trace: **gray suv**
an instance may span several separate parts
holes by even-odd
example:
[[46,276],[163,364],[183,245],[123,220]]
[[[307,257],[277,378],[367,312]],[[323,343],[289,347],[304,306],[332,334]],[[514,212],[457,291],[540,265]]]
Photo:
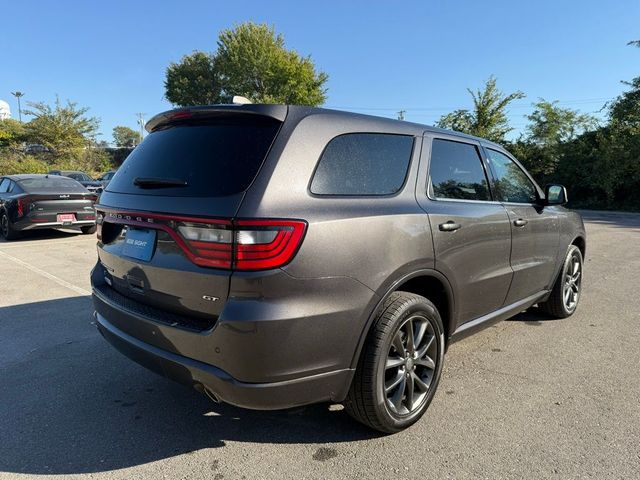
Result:
[[581,216],[562,207],[567,198],[564,187],[550,184],[544,191],[503,147],[482,139],[412,123],[315,108],[278,105],[221,105],[174,110],[157,115],[147,123],[148,136],[129,156],[103,193],[98,206],[98,262],[91,274],[96,323],[103,336],[121,352],[150,369],[202,391],[212,399],[251,409],[279,409],[318,402],[341,402],[354,418],[382,432],[397,432],[421,418],[433,397],[442,371],[445,350],[450,343],[535,305],[554,317],[569,317],[579,302],[586,237]]

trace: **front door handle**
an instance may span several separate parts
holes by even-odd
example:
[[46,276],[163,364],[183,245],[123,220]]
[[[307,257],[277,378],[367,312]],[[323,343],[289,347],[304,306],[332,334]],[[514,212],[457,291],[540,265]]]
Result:
[[516,220],[514,220],[513,224],[517,227],[524,227],[528,222],[527,220],[520,218]]
[[457,230],[461,228],[461,225],[452,221],[447,221],[447,222],[439,224],[439,230],[445,232],[452,232]]

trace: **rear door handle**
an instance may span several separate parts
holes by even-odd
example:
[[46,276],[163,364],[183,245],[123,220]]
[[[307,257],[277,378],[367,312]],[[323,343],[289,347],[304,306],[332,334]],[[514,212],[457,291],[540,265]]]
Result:
[[461,225],[452,221],[447,221],[447,222],[439,224],[439,230],[445,232],[452,232],[457,230],[461,228]]
[[524,227],[528,222],[527,220],[520,218],[516,220],[514,220],[513,224],[517,227]]

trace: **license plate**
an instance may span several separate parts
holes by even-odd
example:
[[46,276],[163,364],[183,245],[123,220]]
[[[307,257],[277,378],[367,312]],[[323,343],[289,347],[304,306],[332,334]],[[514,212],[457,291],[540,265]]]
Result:
[[58,214],[57,217],[57,221],[58,223],[62,223],[64,225],[71,225],[76,219],[75,214]]
[[150,261],[154,252],[156,236],[156,231],[152,229],[141,229],[129,227],[125,235],[123,254],[132,258],[144,261]]

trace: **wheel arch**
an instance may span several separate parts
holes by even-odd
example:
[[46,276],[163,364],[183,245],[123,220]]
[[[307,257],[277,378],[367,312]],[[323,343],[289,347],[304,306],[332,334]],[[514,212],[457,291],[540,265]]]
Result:
[[578,247],[584,260],[586,253],[586,240],[583,235],[579,235],[575,237],[571,243],[571,245],[574,245]]
[[351,368],[356,368],[362,349],[378,312],[380,308],[392,293],[398,291],[405,291],[423,296],[433,302],[440,314],[445,332],[445,341],[447,345],[451,335],[455,329],[455,300],[452,288],[447,278],[441,273],[435,270],[427,269],[422,269],[403,276],[396,280],[387,290],[370,313],[357,345],[351,364]]

